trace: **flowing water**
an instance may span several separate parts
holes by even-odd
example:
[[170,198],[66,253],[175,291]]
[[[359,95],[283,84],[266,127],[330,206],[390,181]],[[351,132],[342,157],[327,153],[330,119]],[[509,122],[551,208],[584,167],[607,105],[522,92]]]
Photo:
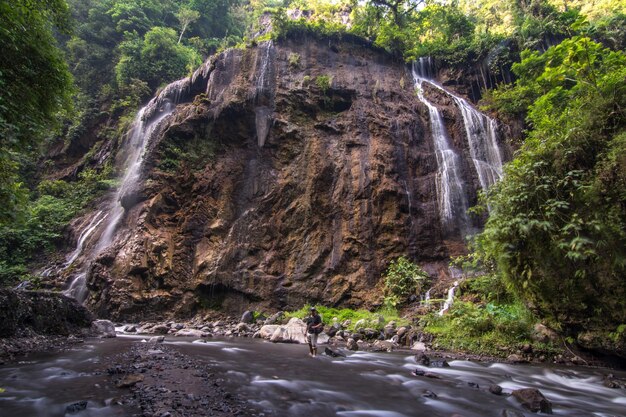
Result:
[[98,235],[96,242],[87,256],[87,260],[72,278],[64,293],[83,303],[89,293],[86,286],[90,261],[105,249],[113,242],[117,228],[125,213],[123,199],[132,199],[141,179],[141,170],[147,146],[161,128],[164,120],[175,111],[176,104],[184,98],[190,87],[190,77],[174,82],[165,87],[160,93],[137,113],[128,135],[128,140],[124,141],[118,154],[124,158],[121,164],[123,173],[120,184],[112,198],[107,210],[98,212],[80,234],[75,250],[71,253],[63,269],[69,268],[83,253],[87,241],[90,237]]
[[[208,339],[208,343],[193,343],[177,339],[165,342],[188,355],[211,365],[216,375],[226,380],[226,388],[242,396],[258,411],[255,416],[371,416],[392,417],[415,416],[450,417],[456,414],[466,417],[499,417],[505,409],[521,412],[528,417],[534,414],[524,410],[511,396],[491,394],[488,390],[489,384],[499,384],[507,392],[520,388],[538,388],[552,404],[554,415],[571,416],[626,417],[626,390],[605,388],[602,384],[603,377],[612,372],[618,378],[626,378],[626,372],[592,368],[494,364],[451,360],[449,368],[427,368],[417,364],[412,355],[404,353],[345,352],[347,357],[332,358],[324,355],[310,359],[305,345],[275,344],[257,339],[234,338],[228,339]],[[0,416],[41,417],[63,416],[66,405],[83,400],[89,401],[87,409],[76,416],[130,416],[131,412],[118,406],[111,406],[111,398],[120,396],[122,392],[113,387],[102,371],[111,365],[110,357],[127,349],[131,343],[138,343],[138,339],[118,338],[91,341],[69,352],[31,358],[23,363],[0,367],[0,386],[6,391],[0,395]],[[439,379],[411,375],[415,369],[433,372]]]
[[426,105],[429,111],[431,129],[434,145],[438,169],[437,182],[437,189],[439,213],[444,225],[451,225],[456,221],[462,226],[467,225],[467,216],[466,212],[468,208],[461,174],[460,157],[450,146],[446,129],[441,114],[436,106],[431,103],[424,95],[423,83],[429,81],[421,75],[421,65],[414,63],[412,72],[417,94],[419,100]]
[[424,97],[422,88],[425,82],[452,98],[459,109],[462,115],[470,156],[479,180],[481,188],[485,191],[502,177],[502,158],[498,145],[496,130],[496,122],[477,110],[464,99],[448,91],[434,80],[435,74],[433,62],[429,57],[424,57],[413,63],[412,71],[419,100],[426,104],[429,110],[431,129],[435,146],[439,171],[437,188],[441,216],[445,223],[450,223],[455,216],[461,216],[461,224],[467,224],[466,212],[467,208],[466,198],[460,171],[460,156],[450,148],[440,111]]

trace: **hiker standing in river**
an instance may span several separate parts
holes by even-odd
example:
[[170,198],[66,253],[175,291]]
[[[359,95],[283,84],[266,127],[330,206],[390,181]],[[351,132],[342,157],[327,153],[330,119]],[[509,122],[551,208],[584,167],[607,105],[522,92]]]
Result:
[[310,311],[311,315],[306,319],[307,327],[307,341],[309,345],[310,353],[311,357],[315,357],[317,353],[317,340],[319,333],[323,332],[323,327],[322,318],[317,311],[315,307],[311,307]]

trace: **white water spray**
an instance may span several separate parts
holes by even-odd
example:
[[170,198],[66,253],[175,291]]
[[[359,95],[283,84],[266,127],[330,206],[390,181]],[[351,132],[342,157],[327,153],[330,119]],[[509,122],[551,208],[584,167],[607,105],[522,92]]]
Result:
[[450,225],[455,219],[460,220],[462,224],[467,224],[466,213],[468,207],[461,178],[460,159],[457,153],[450,147],[446,129],[439,111],[423,94],[423,83],[429,81],[421,75],[420,70],[422,63],[414,63],[412,72],[417,94],[419,100],[426,105],[429,111],[431,130],[433,138],[438,168],[437,187],[439,213],[444,225]]

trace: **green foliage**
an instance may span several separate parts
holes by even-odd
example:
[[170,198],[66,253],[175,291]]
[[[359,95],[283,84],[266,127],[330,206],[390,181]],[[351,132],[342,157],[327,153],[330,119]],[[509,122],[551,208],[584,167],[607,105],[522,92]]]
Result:
[[624,157],[626,149],[626,56],[620,52],[611,51],[583,36],[575,36],[550,48],[544,53],[524,51],[522,62],[512,67],[519,78],[514,85],[493,94],[495,105],[501,112],[526,113],[530,129],[526,140],[516,157],[505,169],[505,178],[489,192],[488,201],[491,211],[485,230],[478,238],[479,251],[496,262],[498,271],[517,294],[534,306],[542,316],[556,321],[566,328],[584,326],[602,326],[626,321],[626,285],[622,279],[626,271],[626,161]]
[[332,84],[332,77],[331,77],[327,75],[320,75],[316,77],[315,82],[316,86],[323,92],[321,93],[325,95],[330,88]]
[[42,181],[38,186],[33,200],[25,206],[25,211],[21,219],[12,222],[0,223],[0,286],[15,283],[28,277],[26,264],[38,255],[53,250],[63,235],[63,231],[69,221],[77,215],[90,201],[115,185],[109,178],[111,174],[111,170],[107,168],[102,171],[86,170],[81,173],[77,182],[71,183],[59,180],[52,181],[48,180]]
[[481,305],[463,301],[457,301],[444,316],[440,316],[435,312],[428,315],[421,319],[420,323],[426,332],[433,334],[436,338],[433,345],[439,348],[453,350],[460,350],[496,356],[506,356],[520,345],[531,341],[530,336],[535,321],[532,316],[522,304],[503,304],[489,303]]
[[429,275],[420,267],[407,259],[406,257],[402,256],[395,260],[391,261],[384,276],[385,295],[386,304],[394,306],[405,301],[407,297],[413,294],[419,294],[424,286],[425,282],[429,279]]
[[156,89],[164,80],[174,80],[187,74],[197,67],[201,61],[200,56],[191,48],[178,43],[176,33],[172,28],[154,27],[145,34],[143,41],[138,37],[136,32],[127,34],[127,39],[119,45],[122,52],[120,60],[116,67],[117,81],[120,85],[129,84],[133,79],[145,81],[152,90]]
[[298,69],[300,65],[300,55],[297,53],[290,53],[288,59],[288,63],[290,68],[294,69]]
[[158,162],[157,167],[161,170],[168,172],[175,172],[181,169],[187,169],[196,170],[203,169],[213,158],[217,149],[217,145],[215,141],[208,138],[195,137],[191,139],[187,139],[178,137],[174,137],[161,141],[158,147]]
[[30,0],[16,0],[0,2],[0,49],[2,53],[0,64],[0,205],[0,222],[14,220],[24,198],[24,190],[19,175],[20,164],[15,162],[23,154],[30,154],[38,150],[43,139],[58,127],[57,113],[71,110],[71,76],[53,35],[53,30],[66,34],[69,30],[69,12],[67,4],[64,0],[51,0],[41,3]]
[[[359,310],[331,308],[317,305],[315,306],[322,318],[324,325],[332,325],[335,317],[340,325],[349,319],[351,324],[346,329],[354,332],[356,323],[362,320],[367,323],[366,327],[374,328],[381,331],[385,324],[394,321],[399,325],[404,325],[409,324],[408,321],[399,317],[397,310],[393,309],[385,309],[375,312],[359,309]],[[288,319],[292,317],[296,317],[302,319],[310,315],[310,305],[304,305],[301,309],[291,312],[287,312],[285,316]]]

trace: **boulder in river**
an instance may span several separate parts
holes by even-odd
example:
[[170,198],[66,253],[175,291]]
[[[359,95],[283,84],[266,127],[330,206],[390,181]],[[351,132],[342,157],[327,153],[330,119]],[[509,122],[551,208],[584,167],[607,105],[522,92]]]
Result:
[[116,337],[115,326],[111,321],[107,320],[97,320],[92,323],[92,329],[99,337],[104,338],[112,338]]
[[292,318],[287,324],[283,326],[279,326],[275,331],[270,338],[270,341],[276,343],[280,342],[283,343],[307,343],[306,338],[306,324],[300,319],[296,318]]
[[79,413],[87,408],[88,402],[86,401],[79,401],[71,404],[66,407],[65,412],[67,414],[75,414]]
[[517,399],[522,406],[533,412],[541,412],[547,414],[552,414],[552,405],[538,389],[534,388],[524,388],[512,391],[512,396]]
[[185,329],[178,330],[175,334],[175,336],[180,337],[196,337],[200,338],[206,336],[206,333],[202,332],[201,330],[195,329],[189,329],[183,328]]

